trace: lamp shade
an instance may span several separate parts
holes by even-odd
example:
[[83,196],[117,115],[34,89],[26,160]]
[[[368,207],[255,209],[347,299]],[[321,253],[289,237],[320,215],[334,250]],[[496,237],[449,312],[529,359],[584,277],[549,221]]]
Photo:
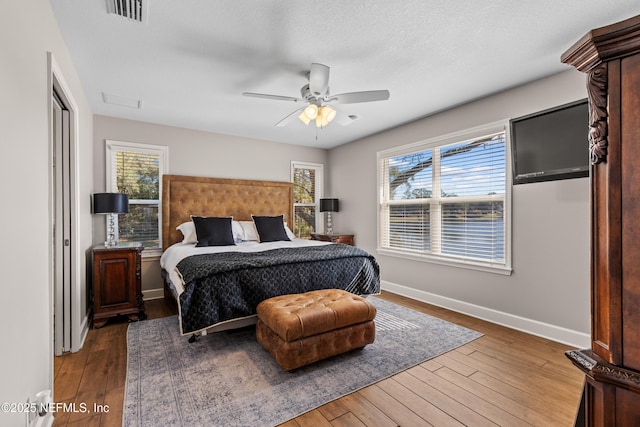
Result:
[[95,193],[93,196],[93,213],[98,214],[121,213],[129,213],[129,202],[128,195],[123,193]]
[[320,212],[338,212],[339,210],[339,200],[337,199],[320,199]]

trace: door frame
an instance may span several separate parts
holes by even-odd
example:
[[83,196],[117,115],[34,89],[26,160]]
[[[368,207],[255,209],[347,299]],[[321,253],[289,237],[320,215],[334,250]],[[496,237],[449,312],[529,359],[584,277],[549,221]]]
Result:
[[54,245],[54,225],[56,202],[54,198],[56,194],[53,163],[55,144],[53,132],[53,94],[54,90],[69,112],[69,168],[70,224],[71,265],[70,278],[70,336],[71,340],[70,347],[66,351],[77,352],[82,346],[88,330],[88,321],[86,313],[82,313],[83,304],[81,300],[83,294],[81,286],[84,282],[81,261],[83,253],[80,247],[79,228],[79,187],[78,183],[79,171],[78,149],[79,141],[79,125],[77,104],[60,68],[51,52],[47,52],[47,68],[48,72],[47,95],[49,122],[49,211],[49,234],[48,238],[49,248],[49,298],[51,310],[50,331],[51,354],[54,355],[54,341],[53,316],[55,312],[54,277],[55,256]]
[[72,243],[70,226],[71,222],[69,155],[71,145],[69,131],[70,124],[68,108],[57,93],[56,85],[54,84],[52,103],[53,147],[54,158],[52,162],[54,172],[53,176],[54,200],[53,222],[54,228],[53,237],[54,287],[54,355],[59,356],[71,349],[71,274],[73,266],[71,262]]

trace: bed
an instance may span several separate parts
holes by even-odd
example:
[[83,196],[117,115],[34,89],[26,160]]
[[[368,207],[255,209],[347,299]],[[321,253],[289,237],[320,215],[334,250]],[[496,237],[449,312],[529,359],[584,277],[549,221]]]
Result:
[[[287,225],[293,223],[293,187],[291,183],[283,182],[163,175],[162,218],[163,252],[161,263],[165,280],[165,296],[176,299],[179,315],[180,331],[182,335],[213,332],[246,326],[256,323],[255,308],[260,301],[274,296],[330,288],[343,289],[362,296],[380,294],[379,268],[375,258],[366,252],[353,246],[295,238]],[[194,222],[203,236],[203,225],[223,222],[225,234],[231,226],[233,242],[227,242],[227,233],[224,244],[195,245]]]

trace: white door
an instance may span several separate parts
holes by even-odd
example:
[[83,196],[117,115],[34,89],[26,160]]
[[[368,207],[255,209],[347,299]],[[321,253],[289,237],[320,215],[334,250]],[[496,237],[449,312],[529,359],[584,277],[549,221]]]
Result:
[[53,241],[54,261],[54,354],[59,355],[71,349],[71,274],[72,270],[71,259],[71,207],[70,154],[70,123],[69,112],[54,91],[53,102],[53,149],[54,203],[55,207],[54,216],[54,237]]

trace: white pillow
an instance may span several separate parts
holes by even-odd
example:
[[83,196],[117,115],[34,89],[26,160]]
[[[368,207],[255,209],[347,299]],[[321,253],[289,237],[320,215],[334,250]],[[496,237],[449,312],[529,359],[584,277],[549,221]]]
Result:
[[[182,224],[175,228],[183,233],[184,237],[182,243],[185,244],[190,244],[197,243],[197,236],[195,228],[193,221],[189,221]],[[238,221],[232,221],[232,229],[234,241],[239,241],[244,240],[244,232]]]
[[194,223],[191,221],[180,224],[176,229],[177,230],[181,231],[184,237],[182,243],[185,244],[191,244],[197,242],[197,236]]
[[247,241],[259,241],[259,236],[255,227],[253,221],[238,221],[243,231],[243,235],[242,240]]
[[297,239],[296,238],[295,234],[291,231],[287,225],[287,222],[284,222],[284,226],[287,237],[291,240]]
[[232,220],[232,227],[233,237],[236,242],[238,242],[244,240],[244,231],[239,222],[234,220]]

